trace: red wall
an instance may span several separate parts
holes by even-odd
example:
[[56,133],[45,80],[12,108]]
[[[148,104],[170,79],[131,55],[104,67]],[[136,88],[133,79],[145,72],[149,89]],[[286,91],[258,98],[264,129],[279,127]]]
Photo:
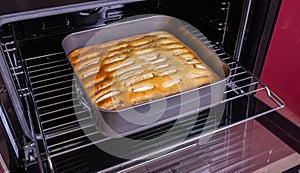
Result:
[[286,102],[287,107],[300,116],[300,0],[283,0],[279,16],[271,42],[271,44],[267,56],[261,79],[268,86]]

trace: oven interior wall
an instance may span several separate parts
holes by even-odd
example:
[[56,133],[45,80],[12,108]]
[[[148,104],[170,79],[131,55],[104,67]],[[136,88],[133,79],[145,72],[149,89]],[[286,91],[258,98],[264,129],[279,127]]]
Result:
[[[120,19],[135,15],[144,14],[161,14],[173,16],[183,20],[198,28],[202,33],[215,43],[222,46],[227,52],[233,55],[234,50],[240,25],[240,21],[243,10],[243,1],[218,0],[208,1],[204,0],[196,1],[189,0],[185,1],[179,0],[149,0],[145,1],[126,4],[120,4],[107,7],[100,7],[96,9],[87,10],[82,12],[78,12],[66,14],[19,22],[14,25],[14,30],[21,45],[27,46],[22,53],[27,57],[32,57],[46,54],[50,52],[60,51],[61,49],[60,45],[61,39],[69,33],[90,28],[104,26]],[[35,48],[36,44],[46,47],[41,49],[32,51]],[[51,43],[50,47],[44,43]]]

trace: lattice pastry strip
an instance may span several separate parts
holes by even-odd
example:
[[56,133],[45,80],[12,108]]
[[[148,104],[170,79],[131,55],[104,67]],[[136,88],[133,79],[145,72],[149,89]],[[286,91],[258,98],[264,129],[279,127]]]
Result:
[[92,101],[100,108],[111,110],[117,110],[164,97],[185,91],[220,80],[220,78],[205,64],[198,58],[194,52],[178,40],[175,36],[163,31],[158,31],[122,39],[102,44],[77,49],[69,55],[70,60],[75,70]]

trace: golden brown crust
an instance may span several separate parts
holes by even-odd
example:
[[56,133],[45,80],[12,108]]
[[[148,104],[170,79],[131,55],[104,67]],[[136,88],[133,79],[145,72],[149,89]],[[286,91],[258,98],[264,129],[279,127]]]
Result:
[[157,99],[208,84],[221,79],[205,64],[197,57],[195,53],[177,39],[173,35],[163,31],[158,31],[100,44],[77,49],[68,55],[73,66],[88,94],[91,99],[99,108],[111,110],[120,109]]

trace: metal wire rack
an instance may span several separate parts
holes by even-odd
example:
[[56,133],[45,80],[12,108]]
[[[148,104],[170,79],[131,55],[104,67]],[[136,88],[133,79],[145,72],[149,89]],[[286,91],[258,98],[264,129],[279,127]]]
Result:
[[[106,142],[112,139],[100,135],[94,123],[93,118],[89,111],[80,101],[77,97],[73,97],[76,92],[73,87],[74,82],[76,82],[69,64],[64,53],[59,52],[33,57],[24,57],[24,67],[18,63],[16,52],[16,48],[10,48],[9,45],[14,44],[12,41],[2,44],[3,51],[7,54],[9,67],[11,72],[14,77],[21,98],[32,93],[35,103],[35,107],[42,133],[45,152],[52,171],[57,170],[53,164],[57,158],[62,156],[94,145],[100,143]],[[249,118],[241,121],[243,122],[285,107],[283,101],[274,94],[260,81],[231,57],[224,52],[221,48],[211,43],[204,35],[197,31],[194,31],[194,35],[216,53],[231,69],[231,74],[229,82],[227,84],[227,89],[224,93],[224,98],[221,103],[226,104],[234,100],[261,92],[265,92],[274,105],[268,110],[259,112],[254,115],[249,115]],[[193,131],[196,135],[192,138],[183,142],[174,144],[168,147],[157,150],[155,154],[163,152],[169,148],[174,148],[188,143],[202,137],[197,131]],[[206,128],[216,127],[214,118],[208,118],[203,115],[199,115],[197,126],[201,127],[205,123],[209,122],[211,126],[206,126]],[[143,133],[135,136],[141,138],[146,138],[150,134],[154,135],[160,131],[158,127],[158,129]],[[22,75],[28,76],[30,86],[24,88],[21,85]],[[188,118],[182,122],[182,126],[188,126],[193,125]],[[176,137],[181,137],[174,133],[170,140]],[[220,130],[235,125],[233,124],[217,130]],[[166,144],[171,141],[166,140],[162,142]],[[91,138],[95,139],[93,141],[89,140]],[[132,160],[131,163],[137,160]],[[76,162],[73,163],[81,165]],[[140,157],[146,157],[146,155]]]
[[[12,77],[15,84],[15,87],[20,98],[18,99],[28,104],[28,101],[27,96],[29,95],[29,91],[27,86],[26,83],[22,82],[24,78],[24,72],[21,63],[22,62],[18,60],[16,53],[16,44],[14,40],[12,35],[6,35],[8,36],[3,36],[1,42],[0,40],[1,46],[1,47],[6,58],[7,63],[9,71],[10,72]],[[30,123],[30,118],[26,117],[18,112],[17,111],[18,117],[18,118],[26,136],[30,138],[32,138],[32,127],[27,124],[28,119]],[[27,108],[28,111],[28,107],[24,107]],[[3,89],[0,90],[4,91]]]

